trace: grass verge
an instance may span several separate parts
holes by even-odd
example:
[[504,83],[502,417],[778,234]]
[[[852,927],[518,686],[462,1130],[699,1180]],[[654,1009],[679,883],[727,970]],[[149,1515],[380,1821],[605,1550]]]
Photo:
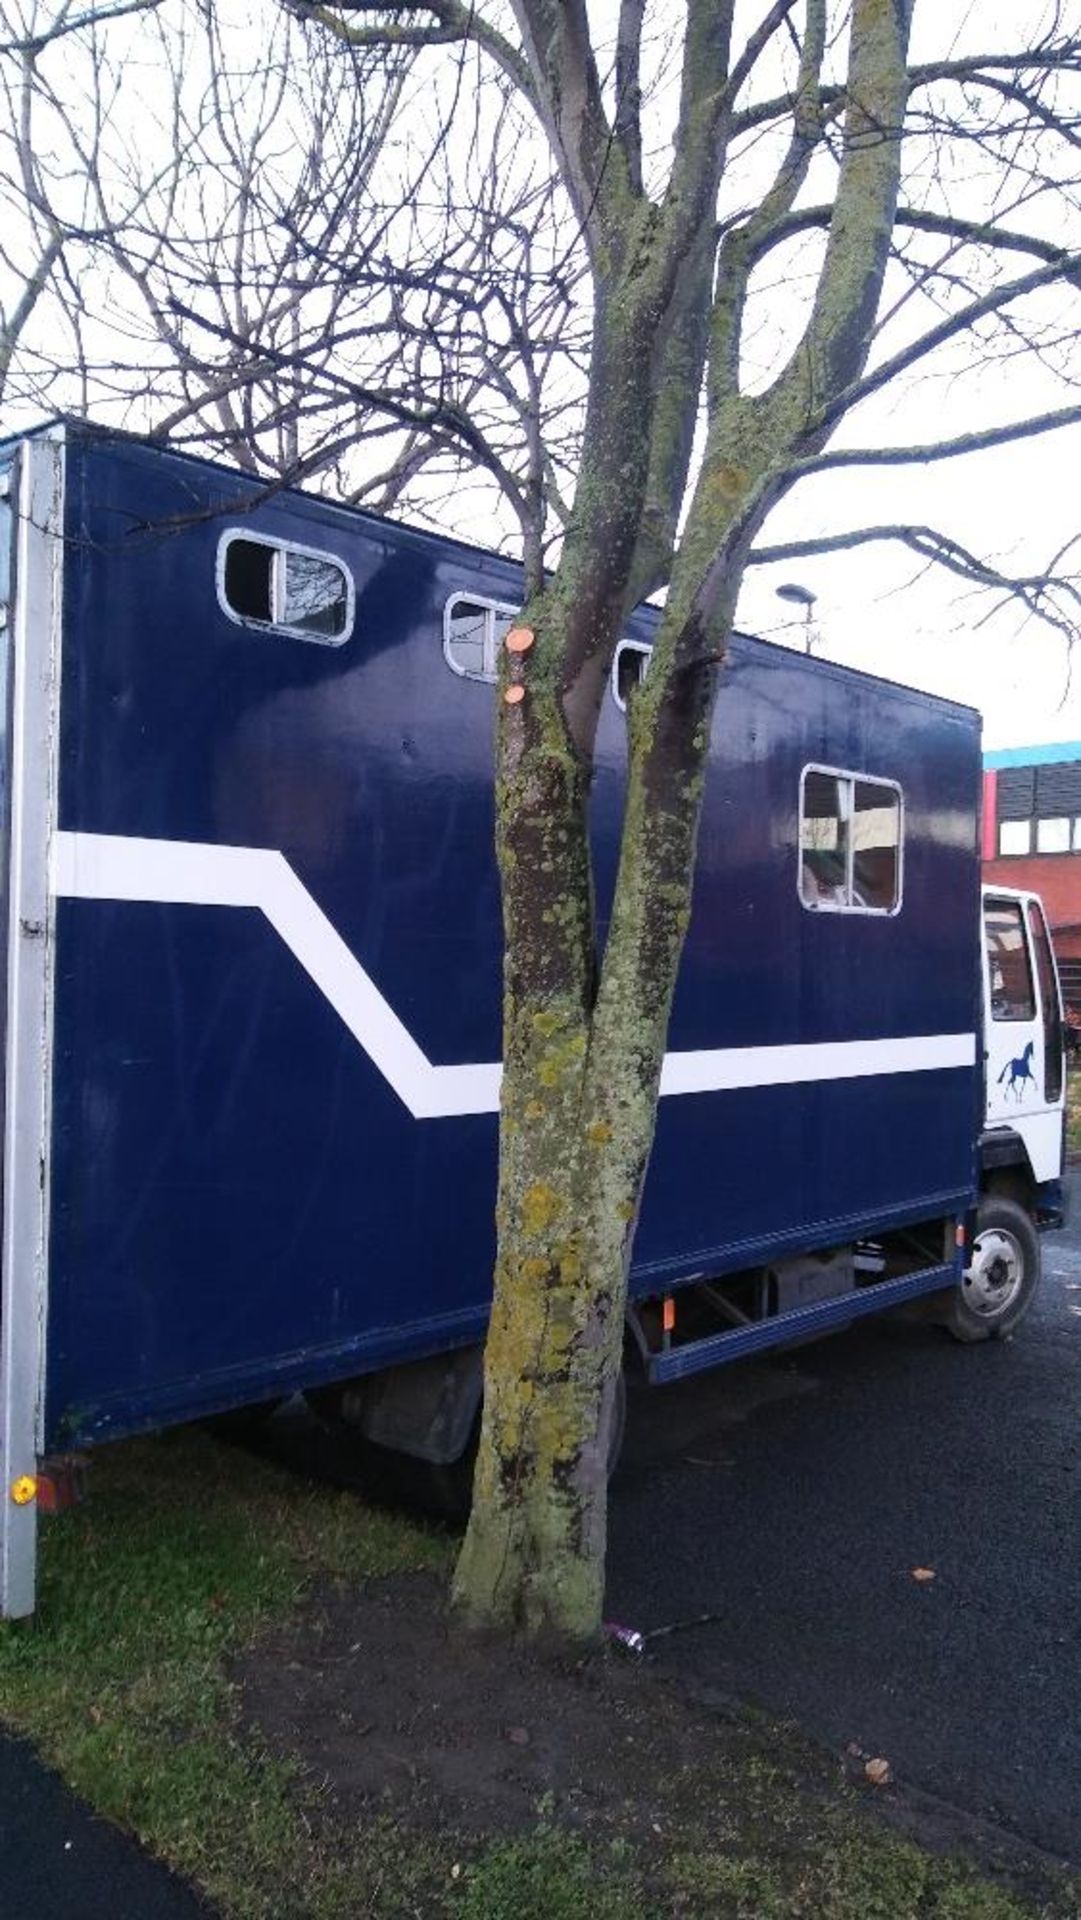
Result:
[[367,1509],[351,1496],[320,1489],[196,1433],[106,1448],[95,1460],[92,1501],[44,1528],[41,1608],[32,1626],[0,1625],[0,1718],[25,1735],[91,1805],[135,1832],[154,1853],[192,1880],[230,1920],[372,1920],[411,1915],[434,1920],[859,1920],[1064,1920],[1081,1911],[1077,1888],[1013,1891],[895,1837],[865,1819],[855,1797],[815,1777],[800,1739],[768,1726],[739,1734],[724,1761],[657,1781],[658,1823],[597,1841],[562,1826],[542,1804],[534,1832],[506,1837],[442,1830],[399,1832],[387,1818],[344,1821],[329,1788],[243,1730],[229,1657],[300,1606],[310,1585],[449,1565],[450,1546],[439,1535]]
[[441,1561],[447,1544],[397,1519],[365,1510],[351,1497],[319,1490],[196,1432],[109,1447],[94,1457],[91,1501],[43,1527],[39,1611],[33,1623],[0,1625],[0,1718],[24,1734],[92,1807],[126,1826],[237,1920],[290,1912],[322,1916],[355,1915],[350,1854],[321,1845],[312,1822],[314,1796],[288,1762],[257,1750],[241,1737],[226,1664],[230,1653],[297,1600],[312,1577],[350,1579]]

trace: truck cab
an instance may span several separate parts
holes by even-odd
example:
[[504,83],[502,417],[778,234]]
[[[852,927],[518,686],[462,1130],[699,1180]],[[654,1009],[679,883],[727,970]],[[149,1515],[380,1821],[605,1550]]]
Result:
[[962,1339],[977,1340],[1008,1333],[1022,1317],[1039,1283],[1041,1261],[1039,1233],[1063,1225],[1062,1177],[1065,1139],[1065,1080],[1064,1027],[1059,979],[1042,903],[1036,894],[990,886],[983,890],[984,1111],[979,1143],[979,1207],[970,1240],[970,1259],[951,1311],[950,1329]]

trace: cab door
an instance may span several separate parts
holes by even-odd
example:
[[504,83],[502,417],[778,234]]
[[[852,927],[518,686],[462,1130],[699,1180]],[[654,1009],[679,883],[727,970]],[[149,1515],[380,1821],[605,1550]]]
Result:
[[1057,1178],[1061,1171],[1063,1086],[1061,1013],[1054,961],[1040,903],[1032,896],[989,893],[984,896],[986,1124],[989,1128],[1009,1127],[1022,1136],[1036,1181]]

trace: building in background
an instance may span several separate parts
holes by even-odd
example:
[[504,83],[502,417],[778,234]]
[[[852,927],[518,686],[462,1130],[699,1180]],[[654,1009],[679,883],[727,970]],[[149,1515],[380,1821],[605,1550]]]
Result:
[[1042,896],[1054,943],[1066,1002],[1072,1009],[1081,1010],[1081,742],[996,750],[984,754],[983,841],[984,882],[1037,891]]

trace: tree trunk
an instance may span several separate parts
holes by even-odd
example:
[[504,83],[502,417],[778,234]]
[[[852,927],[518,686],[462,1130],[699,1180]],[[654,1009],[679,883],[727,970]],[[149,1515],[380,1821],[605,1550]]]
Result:
[[[644,687],[634,697],[631,761],[617,893],[599,983],[594,989],[593,958],[572,904],[591,911],[586,790],[550,748],[514,744],[513,728],[528,730],[526,717],[507,719],[499,815],[507,949],[497,1268],[486,1357],[485,1404],[471,1519],[454,1580],[454,1603],[467,1621],[580,1641],[598,1634],[602,1614],[610,1437],[622,1352],[626,1288],[633,1237],[652,1140],[671,1001],[688,918],[714,675],[700,660],[678,674],[678,690]],[[533,944],[543,937],[549,968],[539,970]],[[553,942],[552,927],[558,901],[564,917]]]

